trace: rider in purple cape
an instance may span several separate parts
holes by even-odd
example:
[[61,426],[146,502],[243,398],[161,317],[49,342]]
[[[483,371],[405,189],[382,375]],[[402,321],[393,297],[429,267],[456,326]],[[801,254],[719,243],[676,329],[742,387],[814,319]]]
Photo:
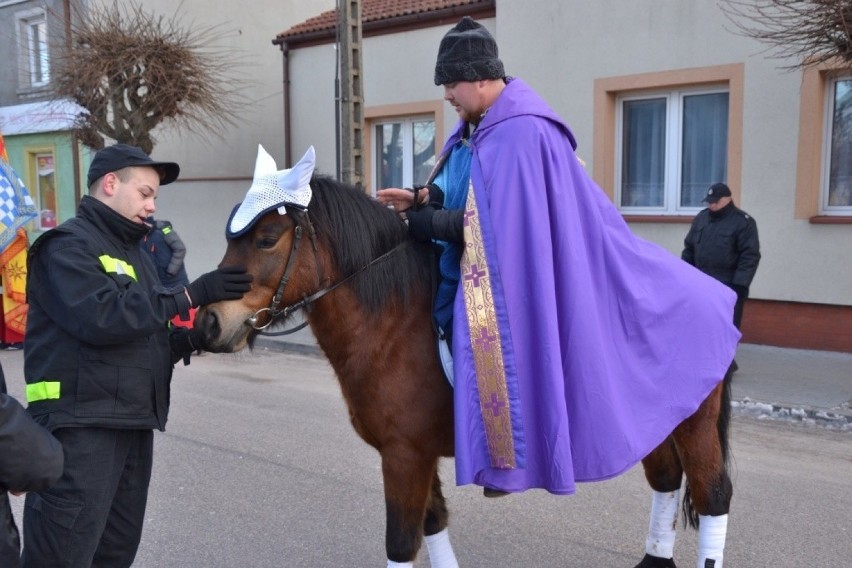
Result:
[[735,293],[659,246],[635,236],[611,201],[587,174],[575,153],[576,142],[569,128],[539,96],[521,80],[506,77],[493,37],[481,25],[466,17],[442,39],[435,71],[435,84],[444,86],[445,99],[454,106],[461,120],[445,144],[427,187],[416,191],[393,188],[378,191],[377,198],[408,216],[409,234],[417,240],[434,240],[443,247],[434,313],[437,329],[452,340],[455,422],[456,481],[511,493],[539,487],[557,494],[572,494],[577,481],[599,481],[624,473],[662,443],[677,425],[693,414],[723,378],[734,356],[740,334],[732,323]]
[[[557,494],[573,494],[576,481],[598,481],[624,473],[659,445],[677,425],[692,414],[723,377],[734,356],[740,335],[731,322],[735,294],[664,249],[633,234],[611,201],[586,173],[576,155],[574,137],[563,121],[522,80],[510,80],[471,136],[470,190],[465,211],[465,254],[462,260],[461,285],[454,304],[453,332],[457,484],[473,483],[510,492],[540,487]],[[458,143],[465,127],[462,120],[445,145],[442,157]]]

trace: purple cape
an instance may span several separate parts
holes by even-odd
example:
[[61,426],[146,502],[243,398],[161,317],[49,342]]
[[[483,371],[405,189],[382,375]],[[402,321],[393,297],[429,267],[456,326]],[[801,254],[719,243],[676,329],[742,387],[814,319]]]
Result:
[[[465,251],[454,309],[455,440],[457,484],[473,483],[513,492],[539,487],[557,494],[573,494],[576,482],[602,480],[624,473],[659,445],[679,423],[691,415],[721,380],[733,358],[740,335],[732,323],[735,293],[662,248],[633,234],[611,201],[587,174],[574,153],[573,136],[565,123],[526,85],[515,78],[506,87],[472,136],[473,156],[465,222]],[[460,138],[461,123],[445,144],[444,156]]]

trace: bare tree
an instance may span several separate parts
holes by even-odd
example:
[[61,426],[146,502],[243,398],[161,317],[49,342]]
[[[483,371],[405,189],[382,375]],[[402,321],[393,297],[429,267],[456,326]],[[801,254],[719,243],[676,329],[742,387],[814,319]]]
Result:
[[796,63],[786,66],[790,69],[801,68],[837,59],[845,68],[852,69],[852,0],[720,0],[720,6],[728,18],[742,34],[768,44],[770,49],[776,50],[775,58],[796,58]]
[[53,84],[56,96],[70,99],[88,111],[76,117],[76,133],[82,143],[94,149],[103,148],[105,138],[138,146],[150,154],[155,143],[152,132],[159,124],[168,123],[193,131],[203,130],[221,132],[226,124],[233,124],[240,102],[235,74],[237,60],[232,54],[214,46],[224,33],[221,27],[189,27],[181,25],[178,13],[168,18],[146,12],[132,0],[121,8],[115,0],[110,7],[84,9],[77,6],[70,24],[71,41],[58,46]]

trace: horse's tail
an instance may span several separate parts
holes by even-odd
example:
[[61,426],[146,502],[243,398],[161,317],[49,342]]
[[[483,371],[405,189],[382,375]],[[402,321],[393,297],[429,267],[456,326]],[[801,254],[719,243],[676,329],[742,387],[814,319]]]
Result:
[[[734,367],[732,363],[729,367],[723,380],[723,386],[721,396],[719,415],[717,421],[717,429],[721,452],[722,463],[721,474],[726,472],[729,459],[729,431],[731,415],[731,386]],[[684,526],[688,525],[697,530],[699,522],[699,517],[692,504],[690,485],[687,480],[683,498],[682,507]]]

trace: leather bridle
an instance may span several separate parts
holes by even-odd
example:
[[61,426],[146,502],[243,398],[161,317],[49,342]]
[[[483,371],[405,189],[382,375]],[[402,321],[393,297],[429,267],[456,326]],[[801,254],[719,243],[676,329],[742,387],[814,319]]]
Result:
[[[269,336],[277,336],[293,333],[308,325],[307,320],[294,328],[276,332],[264,331],[278,319],[286,319],[299,310],[306,308],[317,300],[378,263],[388,258],[403,248],[410,245],[413,241],[407,239],[334,284],[320,288],[315,292],[304,297],[295,303],[279,309],[278,305],[282,300],[285,289],[290,279],[299,247],[304,231],[303,227],[299,224],[294,227],[294,236],[284,272],[269,306],[258,310],[244,322],[262,335]],[[306,210],[304,213],[315,257],[317,257],[318,247],[316,233]],[[318,271],[318,286],[321,286],[325,279],[322,274],[321,264],[317,261]],[[257,325],[261,314],[266,314],[269,318],[267,322],[262,325]]]

